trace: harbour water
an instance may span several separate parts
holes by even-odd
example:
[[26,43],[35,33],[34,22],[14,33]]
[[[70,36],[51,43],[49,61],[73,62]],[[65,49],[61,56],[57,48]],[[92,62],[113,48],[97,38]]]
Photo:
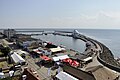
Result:
[[[111,30],[105,29],[77,29],[80,33],[90,37],[99,41],[104,44],[111,50],[115,57],[120,57],[120,52],[119,54],[120,50],[120,39],[119,34],[120,36],[120,30],[115,30],[109,29]],[[34,38],[41,39],[43,40],[52,42],[59,45],[61,44],[65,46],[67,47],[65,48],[73,49],[80,52],[83,52],[85,48],[85,46],[84,42],[78,39],[78,40],[71,38],[72,37],[61,36],[55,35],[57,36],[51,35],[39,35],[37,36],[33,36]],[[68,31],[72,31],[75,29],[57,29],[60,30]],[[50,31],[48,30],[52,31],[52,29],[44,29],[46,30]],[[33,33],[37,33],[39,32],[35,32]],[[34,30],[36,30],[35,28]]]
[[120,30],[114,30],[110,29],[112,30],[104,29],[82,29],[84,30],[79,30],[79,32],[83,33],[83,34],[92,38],[99,41],[100,42],[104,44],[111,50],[115,57],[120,57],[120,39],[119,34],[120,36]]
[[71,37],[63,36],[58,35],[54,35],[50,34],[52,35],[43,35],[37,36],[33,36],[34,38],[41,39],[45,41],[49,41],[53,43],[53,44],[62,45],[69,49],[71,49],[75,50],[79,52],[83,52],[85,49],[85,43],[79,39],[75,39]]

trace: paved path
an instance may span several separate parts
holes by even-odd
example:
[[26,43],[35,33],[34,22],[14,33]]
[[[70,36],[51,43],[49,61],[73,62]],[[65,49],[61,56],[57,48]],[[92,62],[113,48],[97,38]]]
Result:
[[[40,76],[42,80],[49,80],[50,76],[49,74],[48,76],[48,68],[44,67],[45,66],[39,67],[36,63],[35,65],[35,60],[32,58],[31,58],[27,60],[28,66],[28,68],[31,68],[35,70],[35,72],[36,70],[39,76]],[[52,75],[56,73],[56,70],[53,71],[52,69],[50,73]]]
[[[84,70],[88,71],[92,71],[93,75],[95,76],[96,80],[111,80],[115,79],[119,74],[120,76],[120,73],[116,72],[115,71],[110,69],[103,65],[97,60],[97,56],[100,54],[98,53],[97,55],[93,55],[93,61],[87,65],[85,66]],[[95,47],[94,50],[98,51],[102,49],[100,47],[96,42],[96,46],[99,48],[96,49]],[[95,53],[94,52],[94,54],[95,54]]]

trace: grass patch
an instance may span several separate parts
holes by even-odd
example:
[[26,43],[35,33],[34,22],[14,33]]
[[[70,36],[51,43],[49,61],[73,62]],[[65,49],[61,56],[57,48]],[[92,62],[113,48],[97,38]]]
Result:
[[7,67],[7,62],[5,61],[1,62],[0,63],[0,68],[2,68]]
[[0,80],[19,80],[20,77],[19,76],[15,76],[15,77],[10,78],[12,77],[8,77],[1,79]]
[[9,77],[1,79],[0,80],[13,80]]

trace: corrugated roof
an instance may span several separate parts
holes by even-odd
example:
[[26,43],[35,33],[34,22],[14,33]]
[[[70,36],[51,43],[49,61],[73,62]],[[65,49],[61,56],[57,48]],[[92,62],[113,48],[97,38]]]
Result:
[[14,52],[11,56],[14,62],[17,63],[25,62],[25,61],[21,56]]

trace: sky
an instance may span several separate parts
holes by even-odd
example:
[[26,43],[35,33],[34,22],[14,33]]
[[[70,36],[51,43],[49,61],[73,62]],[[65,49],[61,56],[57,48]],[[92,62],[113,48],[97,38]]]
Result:
[[76,28],[93,29],[120,29],[120,0],[0,0],[0,28]]

